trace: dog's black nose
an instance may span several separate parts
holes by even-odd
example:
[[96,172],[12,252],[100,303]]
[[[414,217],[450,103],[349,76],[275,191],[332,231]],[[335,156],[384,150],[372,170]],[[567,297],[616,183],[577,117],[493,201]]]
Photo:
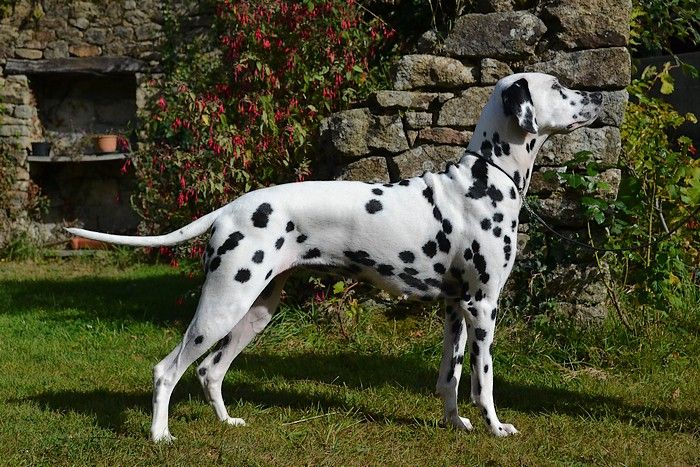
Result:
[[591,93],[590,94],[590,98],[593,103],[597,105],[600,105],[602,102],[603,96],[602,98],[602,93],[598,92],[593,92]]

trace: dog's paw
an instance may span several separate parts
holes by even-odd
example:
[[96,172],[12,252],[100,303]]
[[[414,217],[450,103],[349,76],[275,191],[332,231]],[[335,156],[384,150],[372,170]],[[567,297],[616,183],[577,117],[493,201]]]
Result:
[[244,419],[240,418],[229,417],[223,421],[228,424],[234,426],[246,426],[246,423]]
[[442,420],[443,425],[452,427],[456,429],[461,430],[469,431],[473,428],[471,423],[469,419],[467,418],[456,415],[454,415]]
[[152,433],[152,437],[151,435],[152,440],[156,443],[161,443],[170,444],[176,440],[177,438],[171,435],[169,431],[165,431],[160,433]]
[[494,435],[498,437],[504,437],[519,433],[519,431],[511,424],[503,424],[499,423],[494,425],[491,430]]

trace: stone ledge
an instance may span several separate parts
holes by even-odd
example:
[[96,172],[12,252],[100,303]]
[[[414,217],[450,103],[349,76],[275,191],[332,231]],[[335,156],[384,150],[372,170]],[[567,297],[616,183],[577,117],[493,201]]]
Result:
[[62,58],[39,60],[26,60],[8,59],[5,69],[5,74],[10,75],[19,75],[69,73],[83,73],[92,74],[115,73],[132,73],[148,71],[149,69],[146,63],[140,60],[129,57],[86,57],[84,58]]
[[557,76],[565,86],[576,88],[621,89],[629,85],[631,74],[631,59],[628,50],[623,47],[615,47],[611,48],[586,50],[571,52],[556,52],[551,60],[535,63],[525,67],[525,71],[547,73]]
[[449,89],[460,88],[477,82],[476,77],[477,71],[475,67],[466,66],[454,58],[422,54],[403,56],[399,62],[394,82],[394,90],[408,90],[428,88],[435,89]]

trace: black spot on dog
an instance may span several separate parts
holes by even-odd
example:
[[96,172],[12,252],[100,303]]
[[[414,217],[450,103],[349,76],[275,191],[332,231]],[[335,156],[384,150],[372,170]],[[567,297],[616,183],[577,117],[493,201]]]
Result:
[[487,363],[485,366],[484,364],[484,368],[483,370],[484,374],[488,373],[489,367],[489,366]]
[[478,356],[480,351],[480,349],[478,344],[476,341],[472,343],[472,351],[474,355]]
[[386,183],[382,185],[387,188],[392,188],[393,186],[394,185],[390,183]]
[[495,208],[497,203],[503,200],[503,193],[493,185],[490,185],[487,190],[486,194],[490,197],[492,201],[492,204]]
[[261,264],[264,258],[264,252],[261,250],[259,250],[255,252],[252,258],[253,263]]
[[494,307],[491,313],[491,320],[495,320],[497,315],[497,309],[498,308]]
[[449,234],[452,232],[453,228],[451,223],[448,219],[444,219],[442,223],[442,228],[445,233],[445,234]]
[[478,253],[480,250],[480,245],[478,241],[477,240],[473,240],[472,245],[472,250],[476,253]]
[[520,188],[521,177],[519,171],[516,170],[513,175],[513,180],[518,188]]
[[470,248],[466,248],[463,255],[465,259],[465,260],[470,261],[473,257],[473,253],[471,249]]
[[286,232],[290,232],[294,230],[295,226],[295,224],[291,221],[289,221],[286,226]]
[[474,329],[476,339],[479,340],[483,341],[485,338],[487,334],[487,332],[483,329],[478,327]]
[[439,274],[444,274],[446,271],[446,269],[444,265],[440,263],[435,263],[433,267],[434,271]]
[[428,287],[423,281],[411,275],[405,273],[401,273],[397,276],[400,278],[408,285],[412,287],[421,291],[427,291]]
[[215,356],[213,360],[213,364],[218,364],[221,359],[222,355],[222,352],[218,352]]
[[490,141],[486,140],[484,140],[481,145],[480,150],[481,154],[486,158],[490,160],[492,158],[493,154],[493,146]]
[[495,222],[499,222],[503,221],[504,217],[502,213],[501,213],[498,212],[493,215],[493,221]]
[[200,335],[196,337],[194,341],[196,345],[198,345],[202,343],[204,339],[204,336],[202,335]]
[[436,236],[437,244],[438,242],[438,247],[441,251],[445,253],[449,252],[449,251],[451,247],[451,243],[447,238],[444,232],[445,231],[439,231]]
[[220,266],[221,262],[221,258],[222,257],[218,256],[214,258],[213,258],[210,263],[209,266],[209,270],[213,272],[214,271]]
[[437,251],[437,246],[436,242],[431,240],[427,242],[423,245],[422,250],[427,257],[432,258],[436,255]]
[[278,251],[282,247],[285,241],[286,240],[282,237],[281,237],[279,238],[278,238],[275,244],[275,247]]
[[235,280],[241,283],[245,283],[246,282],[250,279],[251,275],[251,274],[250,270],[244,268],[240,269],[239,269],[235,276]]
[[298,243],[302,243],[306,241],[308,238],[309,237],[304,234],[300,234],[296,239],[297,244]]
[[406,251],[399,252],[399,258],[405,263],[413,263],[415,260],[415,255],[410,251]]
[[[416,269],[409,267],[405,267],[404,270],[405,273],[410,275],[414,276],[418,274],[418,272]],[[427,283],[427,280],[426,281]]]
[[483,298],[483,291],[480,289],[478,289],[476,293],[474,295],[474,300],[477,301],[481,301]]
[[367,266],[374,266],[376,263],[376,261],[370,258],[368,252],[361,250],[356,251],[344,251],[344,255],[354,262]]
[[231,338],[231,336],[232,335],[228,334],[218,342],[218,349],[222,349],[226,347],[230,342]]
[[404,179],[400,181],[399,180],[398,185],[403,186],[409,186],[410,182],[408,179]]
[[271,268],[266,275],[265,278],[265,280],[269,279],[273,272],[273,271]]
[[383,190],[382,190],[378,188],[374,188],[373,190],[372,188],[372,193],[379,196],[383,194]]
[[309,250],[304,254],[302,258],[305,259],[310,259],[317,258],[321,256],[321,252],[318,248],[314,248]]
[[441,212],[437,206],[436,205],[433,209],[433,215],[436,220],[441,221],[442,221],[443,218]]
[[496,227],[493,229],[493,233],[495,237],[500,237],[501,233],[502,233],[502,229],[500,227]]
[[269,217],[273,210],[269,203],[262,203],[256,210],[253,214],[251,218],[255,227],[261,228],[265,228],[269,221]]
[[365,207],[367,212],[371,214],[377,213],[383,209],[382,203],[379,200],[373,199],[366,203]]
[[206,368],[199,368],[198,373],[201,376],[205,376],[206,374],[206,370],[207,372]]
[[241,232],[237,231],[230,234],[227,239],[217,250],[217,254],[222,255],[231,250],[235,249],[243,238],[245,238]]
[[514,188],[512,186],[510,189],[510,195],[511,199],[516,199],[516,192]]
[[474,353],[470,353],[470,368],[472,368],[472,369],[476,367],[476,356]]
[[488,219],[486,218],[481,221],[481,228],[484,230],[489,230],[491,227],[491,221]]
[[463,364],[464,359],[464,355],[458,355],[457,359],[457,363],[461,365]]
[[394,275],[393,268],[394,270],[394,266],[386,264],[380,264],[377,266],[377,270],[381,275],[386,276],[390,276]]
[[423,195],[426,199],[431,205],[434,204],[433,192],[432,188],[428,187],[426,187],[422,192]]

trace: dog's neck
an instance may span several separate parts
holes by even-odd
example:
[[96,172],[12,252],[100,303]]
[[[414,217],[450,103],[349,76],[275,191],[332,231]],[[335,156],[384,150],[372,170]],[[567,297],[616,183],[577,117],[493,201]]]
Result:
[[513,118],[504,115],[500,108],[496,108],[497,103],[489,102],[482,113],[467,149],[471,152],[477,153],[507,173],[518,184],[518,188],[524,195],[529,185],[535,159],[538,151],[546,139],[546,135],[528,133],[521,129]]

